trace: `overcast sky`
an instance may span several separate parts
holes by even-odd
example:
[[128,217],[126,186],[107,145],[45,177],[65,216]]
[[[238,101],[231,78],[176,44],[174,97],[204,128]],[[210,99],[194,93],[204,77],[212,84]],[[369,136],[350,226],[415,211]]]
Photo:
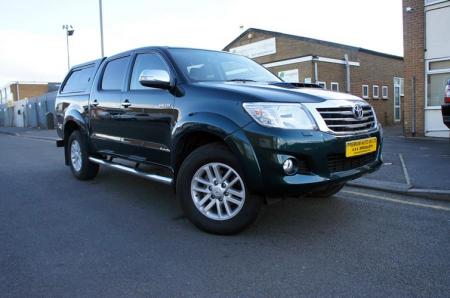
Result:
[[[317,0],[313,1],[299,0],[270,1],[260,0],[166,0],[162,1],[146,0],[103,0],[105,54],[109,55],[137,47],[153,45],[185,46],[220,50],[241,33],[239,26],[259,28],[331,41],[403,56],[401,0]],[[0,87],[11,81],[61,81],[67,70],[66,42],[62,24],[74,25],[75,33],[70,39],[70,52],[71,64],[77,64],[100,57],[98,0],[0,0]]]

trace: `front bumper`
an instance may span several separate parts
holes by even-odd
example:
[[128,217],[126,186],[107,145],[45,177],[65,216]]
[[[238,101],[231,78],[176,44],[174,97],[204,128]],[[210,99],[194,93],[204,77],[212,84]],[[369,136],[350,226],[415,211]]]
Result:
[[[248,185],[253,189],[267,196],[296,196],[308,193],[325,185],[338,184],[354,179],[378,169],[381,165],[382,133],[380,128],[372,132],[349,136],[336,136],[332,134],[319,131],[305,131],[265,128],[255,123],[251,123],[242,129],[254,152],[254,159],[245,162],[257,162],[259,167],[253,166],[253,170],[258,168],[261,176],[260,180],[263,185]],[[345,157],[345,146],[347,141],[362,139],[376,136],[378,149],[375,153],[350,159]],[[294,175],[286,175],[281,164],[288,158],[294,158],[300,162],[299,172]],[[245,173],[249,175],[256,175],[256,173]]]

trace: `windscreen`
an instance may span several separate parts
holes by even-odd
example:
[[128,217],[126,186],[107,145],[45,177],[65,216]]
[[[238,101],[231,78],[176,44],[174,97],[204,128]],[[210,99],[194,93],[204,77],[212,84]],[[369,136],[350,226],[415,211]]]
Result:
[[281,80],[256,62],[243,56],[221,52],[191,49],[168,49],[176,63],[185,76],[194,81],[202,82],[203,81],[245,81],[268,82],[281,82]]

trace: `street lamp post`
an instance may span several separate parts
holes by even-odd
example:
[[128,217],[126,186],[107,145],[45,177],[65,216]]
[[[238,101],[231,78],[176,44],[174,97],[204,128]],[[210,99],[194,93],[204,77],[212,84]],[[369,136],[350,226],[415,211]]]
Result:
[[99,0],[99,12],[100,26],[100,30],[101,48],[101,57],[104,57],[104,49],[103,32],[103,24],[102,7],[102,0]]
[[70,69],[70,63],[69,46],[69,36],[72,36],[74,34],[74,30],[72,25],[64,25],[62,26],[63,30],[66,30],[66,35],[67,53],[67,59],[68,69]]

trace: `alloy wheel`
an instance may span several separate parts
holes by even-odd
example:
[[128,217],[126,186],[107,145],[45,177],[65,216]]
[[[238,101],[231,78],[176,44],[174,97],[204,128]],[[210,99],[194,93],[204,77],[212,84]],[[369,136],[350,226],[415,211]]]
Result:
[[241,177],[232,167],[222,163],[215,162],[206,164],[199,168],[194,175],[191,182],[191,195],[196,207],[202,214],[211,219],[223,221],[228,220],[237,215],[244,205],[246,196],[245,186]]
[[78,172],[81,170],[82,164],[82,154],[80,145],[78,141],[77,140],[73,140],[73,141],[71,144],[70,150],[71,162],[74,169]]

